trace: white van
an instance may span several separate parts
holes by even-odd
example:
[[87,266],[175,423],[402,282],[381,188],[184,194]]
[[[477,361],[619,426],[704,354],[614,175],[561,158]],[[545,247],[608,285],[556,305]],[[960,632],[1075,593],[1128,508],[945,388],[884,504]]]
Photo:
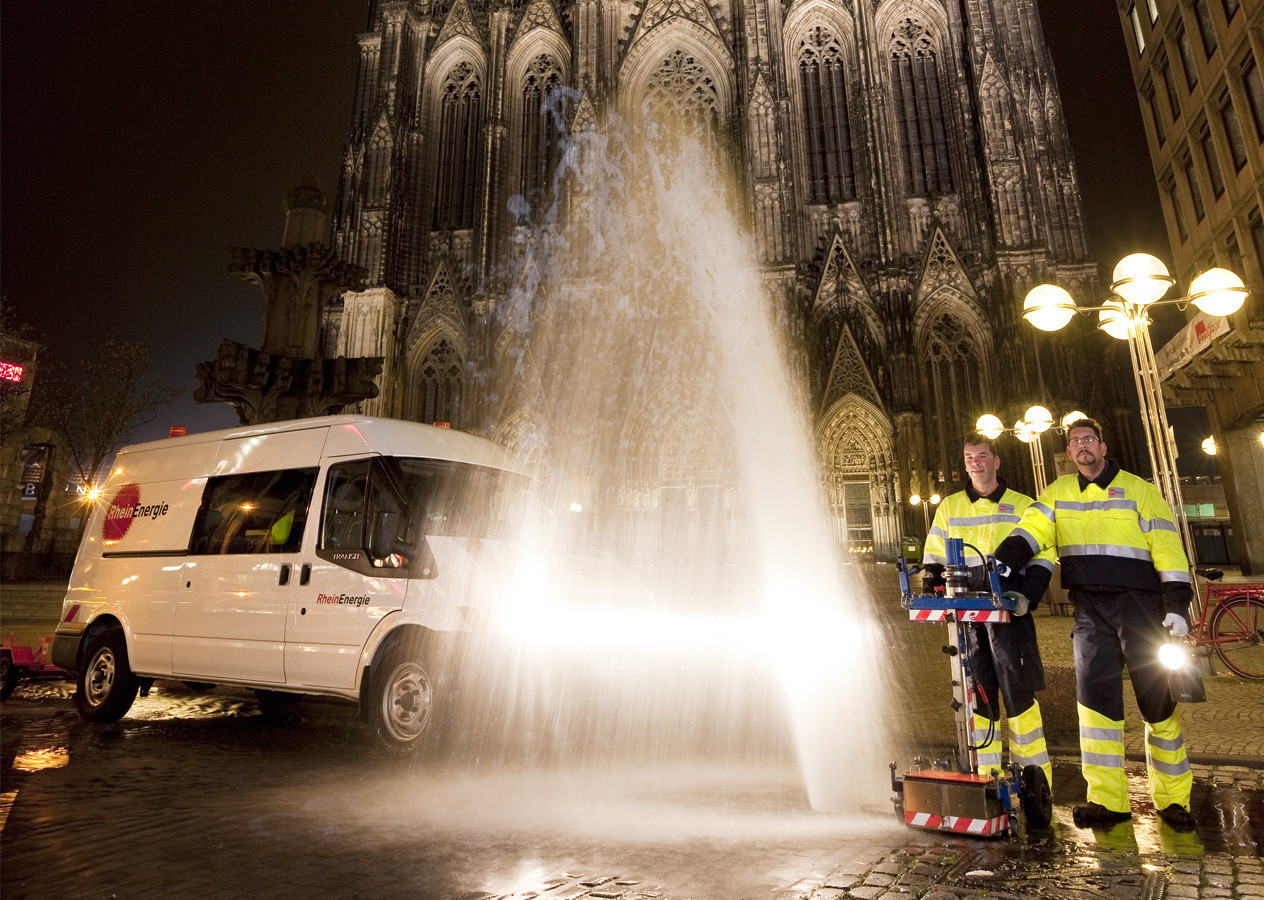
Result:
[[435,634],[469,628],[503,585],[494,546],[512,543],[515,516],[533,493],[533,483],[497,444],[436,426],[357,416],[338,416],[219,431],[130,446],[120,451],[80,547],[52,647],[54,663],[77,673],[75,702],[83,719],[111,723],[127,713],[139,690],[158,678],[253,687],[265,703],[310,693],[356,700],[381,744],[393,752],[410,752],[421,743],[436,700]]

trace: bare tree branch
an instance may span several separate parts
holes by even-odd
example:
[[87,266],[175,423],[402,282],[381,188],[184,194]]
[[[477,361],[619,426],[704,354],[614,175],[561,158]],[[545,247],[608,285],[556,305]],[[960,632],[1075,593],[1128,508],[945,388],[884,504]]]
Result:
[[98,477],[104,464],[137,428],[154,420],[160,408],[183,392],[163,382],[152,370],[152,357],[141,343],[106,341],[79,364],[77,374],[58,369],[43,370],[33,399],[31,422],[54,430],[65,439],[71,472],[90,483]]

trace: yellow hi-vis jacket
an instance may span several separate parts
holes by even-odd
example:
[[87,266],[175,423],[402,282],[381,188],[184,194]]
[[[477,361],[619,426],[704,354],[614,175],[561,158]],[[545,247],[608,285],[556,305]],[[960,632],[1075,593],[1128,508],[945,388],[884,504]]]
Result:
[[1025,512],[1018,526],[997,550],[997,559],[1011,567],[1022,564],[1035,553],[1054,547],[1061,564],[1063,585],[1068,588],[1140,589],[1161,592],[1170,606],[1185,615],[1184,606],[1192,595],[1189,563],[1170,508],[1154,485],[1122,469],[1112,460],[1107,460],[1107,468],[1092,482],[1075,473],[1055,480]]
[[[1008,488],[1003,480],[998,478],[998,487],[991,495],[981,496],[969,483],[965,490],[950,495],[938,507],[933,524],[924,543],[923,565],[946,565],[945,538],[961,538],[968,546],[964,547],[965,564],[972,569],[971,586],[975,589],[986,589],[983,555],[991,555],[1018,524],[1023,513],[1033,502],[1031,498]],[[1041,598],[1052,575],[1054,555],[1051,548],[1039,554],[1013,579],[1006,579],[1002,588],[1022,592],[1034,606]]]

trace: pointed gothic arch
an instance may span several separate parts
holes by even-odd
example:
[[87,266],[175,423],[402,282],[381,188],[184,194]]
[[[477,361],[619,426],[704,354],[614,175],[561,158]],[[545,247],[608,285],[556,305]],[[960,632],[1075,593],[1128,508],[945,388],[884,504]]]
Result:
[[437,334],[425,343],[419,343],[409,358],[404,402],[406,419],[426,423],[445,422],[455,429],[464,425],[464,403],[467,392],[464,359],[459,350],[460,341],[445,324],[436,328]]
[[547,478],[548,470],[542,431],[537,417],[525,409],[519,408],[502,421],[491,436],[491,440],[506,448],[526,472],[534,478],[542,481]]
[[751,165],[756,179],[773,177],[780,154],[776,131],[776,104],[769,90],[764,76],[761,71],[756,77],[755,84],[746,110],[749,123],[749,139],[751,146]]
[[562,153],[562,144],[565,133],[567,104],[563,100],[567,82],[568,55],[551,46],[557,41],[523,41],[511,61],[511,74],[507,81],[507,119],[510,124],[512,164],[516,177],[512,190],[523,198],[532,210],[546,208],[554,196],[553,190]]
[[720,138],[733,113],[736,95],[735,66],[729,50],[716,34],[694,21],[683,18],[670,18],[652,28],[633,44],[621,67],[618,103],[621,114],[630,121],[639,122],[646,112],[669,111],[700,126],[714,139]]
[[474,227],[479,192],[480,162],[482,155],[481,129],[485,76],[485,60],[480,46],[466,34],[456,34],[444,43],[427,66],[428,97],[426,103],[431,121],[437,123],[430,156],[430,225],[437,230],[466,230]]
[[854,133],[863,130],[855,127],[851,86],[857,67],[855,59],[855,38],[850,25],[832,5],[814,0],[806,4],[796,5],[787,21],[784,42],[787,65],[787,78],[794,127],[792,140],[803,201],[809,204],[835,204],[856,199],[856,158]]
[[384,112],[380,118],[368,143],[365,162],[365,197],[368,205],[380,205],[385,203],[391,176],[394,147],[394,139],[388,118]]
[[926,4],[911,4],[901,9],[904,15],[879,34],[886,36],[891,102],[903,166],[905,190],[910,197],[949,193],[955,191],[949,121],[952,79],[946,66],[948,54],[943,37],[949,31],[927,16]]
[[924,362],[920,372],[922,401],[926,417],[926,440],[930,459],[946,481],[955,480],[952,475],[958,465],[961,438],[972,430],[977,417],[990,406],[991,374],[989,362],[993,357],[992,331],[973,308],[973,304],[953,287],[943,287],[921,306],[915,329],[916,357]]
[[894,430],[890,421],[877,406],[853,393],[847,393],[832,404],[817,425],[815,439],[820,460],[829,516],[835,539],[844,549],[856,554],[893,555],[899,540],[897,495],[895,485]]

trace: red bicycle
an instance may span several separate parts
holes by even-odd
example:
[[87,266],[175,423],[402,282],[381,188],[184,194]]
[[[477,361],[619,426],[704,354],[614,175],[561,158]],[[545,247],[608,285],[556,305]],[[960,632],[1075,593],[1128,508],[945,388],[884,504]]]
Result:
[[1254,583],[1215,584],[1224,576],[1219,569],[1198,569],[1197,574],[1206,581],[1199,614],[1190,624],[1189,640],[1193,645],[1194,652],[1201,656],[1210,656],[1213,650],[1229,670],[1244,678],[1264,680],[1264,584]]

